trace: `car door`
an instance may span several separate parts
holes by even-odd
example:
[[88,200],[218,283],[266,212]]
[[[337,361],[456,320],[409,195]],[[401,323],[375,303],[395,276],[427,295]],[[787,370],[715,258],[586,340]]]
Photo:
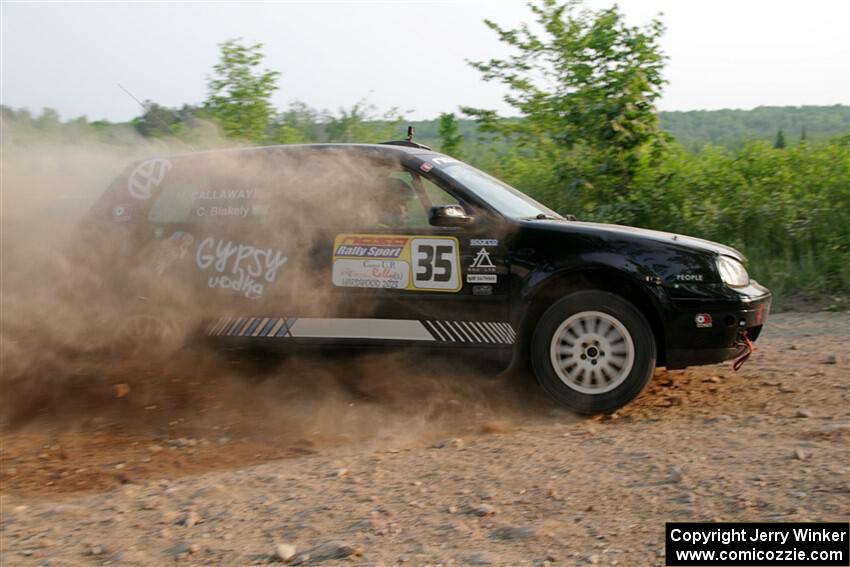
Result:
[[[508,312],[508,269],[503,236],[490,216],[471,207],[460,194],[453,193],[414,171],[400,168],[382,172],[378,184],[346,188],[357,192],[363,214],[352,216],[352,221],[324,229],[314,249],[315,280],[323,282],[315,288],[324,298],[320,308],[315,308],[291,329],[295,340],[328,339],[452,347],[507,347],[514,342],[513,330],[506,324]],[[475,219],[467,225],[447,227],[432,226],[429,222],[429,208],[440,205],[459,205]]]

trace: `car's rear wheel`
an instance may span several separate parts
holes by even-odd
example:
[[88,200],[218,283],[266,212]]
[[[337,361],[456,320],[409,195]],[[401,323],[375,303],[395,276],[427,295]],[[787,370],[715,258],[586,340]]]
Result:
[[644,388],[654,372],[656,357],[656,347],[652,329],[643,314],[632,304],[620,296],[605,291],[586,290],[573,293],[554,303],[543,315],[538,322],[532,338],[531,357],[535,375],[545,391],[558,401],[581,413],[597,413],[614,411],[635,398]]
[[185,325],[178,319],[145,312],[128,314],[119,321],[116,326],[110,348],[113,355],[125,357],[130,357],[148,354],[160,354],[173,353],[185,346],[188,334]]

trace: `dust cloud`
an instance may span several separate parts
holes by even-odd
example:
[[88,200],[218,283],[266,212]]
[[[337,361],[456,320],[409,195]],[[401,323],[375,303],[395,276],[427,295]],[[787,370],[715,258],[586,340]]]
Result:
[[[153,156],[180,155],[194,150],[174,140],[150,141],[128,134],[120,143],[55,141],[3,125],[2,180],[2,295],[0,427],[8,431],[48,429],[79,432],[109,430],[154,436],[240,436],[273,444],[321,446],[370,441],[401,444],[462,434],[508,430],[553,407],[523,380],[504,376],[493,378],[462,362],[409,352],[295,356],[215,350],[193,339],[208,317],[212,290],[192,286],[196,248],[204,235],[214,234],[218,243],[267,242],[269,259],[278,247],[287,251],[284,290],[268,281],[239,289],[223,313],[239,313],[247,298],[257,311],[296,299],[302,315],[339,300],[319,284],[311,263],[325,234],[315,228],[338,216],[354,223],[373,220],[377,212],[372,202],[340,199],[340,187],[368,185],[394,165],[376,162],[367,167],[338,156],[301,155],[295,158],[258,152],[213,152],[191,160],[170,157],[170,200],[145,210],[149,218],[178,227],[170,237],[115,219],[139,205],[116,191],[104,192],[113,183],[125,188],[136,164]],[[190,202],[200,186],[208,198],[235,181],[251,192],[249,208],[261,221],[231,225],[205,215],[210,211]],[[293,190],[284,202],[275,199],[274,186],[285,181]],[[175,242],[192,249],[188,255],[174,247]],[[215,138],[202,146],[219,147],[223,142]]]

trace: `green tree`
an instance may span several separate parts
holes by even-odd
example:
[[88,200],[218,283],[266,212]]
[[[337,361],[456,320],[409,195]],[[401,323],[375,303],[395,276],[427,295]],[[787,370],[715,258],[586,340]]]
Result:
[[376,106],[365,101],[360,101],[348,109],[340,108],[338,116],[326,114],[324,118],[327,141],[334,142],[342,142],[375,143],[397,137],[403,117],[397,108],[392,108],[380,115]]
[[454,113],[442,113],[439,117],[437,131],[440,141],[440,145],[441,151],[447,154],[459,157],[461,148],[464,138],[460,131],[459,124],[457,119]]
[[605,196],[624,196],[646,149],[651,156],[659,155],[667,136],[659,130],[655,103],[661,93],[664,58],[658,42],[665,28],[657,18],[642,28],[627,25],[617,6],[593,12],[582,9],[576,0],[560,4],[555,0],[542,0],[530,4],[539,32],[526,23],[515,29],[505,29],[487,19],[484,23],[497,33],[501,41],[513,48],[513,54],[506,58],[471,63],[487,81],[499,81],[510,89],[504,100],[521,114],[522,120],[501,120],[493,110],[465,107],[462,111],[478,119],[482,131],[511,136],[522,146],[546,155],[545,161],[561,164],[554,180],[562,185],[568,181],[575,188],[591,189],[600,201]]
[[172,127],[179,122],[177,111],[148,100],[144,104],[145,111],[141,116],[137,117],[132,120],[133,127],[144,137],[160,137],[172,135]]
[[293,144],[318,141],[318,113],[304,102],[294,102],[289,109],[276,117],[272,126],[272,139],[276,142],[282,144]]
[[174,137],[186,140],[190,138],[194,131],[199,125],[198,115],[203,113],[197,106],[184,105],[180,108],[170,108],[146,99],[142,105],[145,110],[142,114],[131,121],[132,126],[138,133],[147,138],[163,138]]
[[228,40],[220,45],[220,60],[213,68],[214,75],[208,79],[208,97],[204,105],[205,111],[221,126],[226,136],[245,140],[260,141],[264,138],[273,112],[270,97],[277,88],[276,81],[280,73],[274,71],[257,69],[265,56],[261,52],[262,44],[244,45],[237,40]]
[[776,138],[774,144],[774,148],[779,149],[786,147],[786,143],[785,136],[783,131],[784,130],[780,128],[777,133]]

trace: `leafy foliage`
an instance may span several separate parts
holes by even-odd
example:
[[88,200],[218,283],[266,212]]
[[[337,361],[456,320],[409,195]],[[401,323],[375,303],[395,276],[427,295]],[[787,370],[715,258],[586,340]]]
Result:
[[438,120],[437,133],[440,139],[439,147],[443,153],[457,157],[460,157],[461,146],[464,140],[463,135],[460,130],[457,118],[453,113],[442,113]]
[[228,40],[220,45],[220,59],[213,69],[214,75],[208,79],[208,97],[204,106],[205,110],[221,127],[228,137],[244,140],[259,141],[264,139],[267,127],[273,112],[270,97],[277,88],[276,81],[280,73],[268,70],[262,71],[256,70],[263,60],[262,44],[243,45],[237,40]]
[[786,147],[786,142],[784,133],[782,129],[780,128],[777,133],[776,139],[774,143],[774,148],[780,149]]
[[486,81],[497,80],[510,89],[504,100],[520,113],[521,121],[500,121],[493,111],[468,107],[463,112],[477,118],[482,130],[508,136],[533,153],[564,164],[557,176],[594,189],[600,198],[627,192],[643,149],[650,148],[652,156],[659,152],[665,138],[660,130],[654,105],[661,92],[664,58],[657,43],[664,30],[660,20],[653,20],[645,29],[627,25],[616,6],[594,12],[579,9],[576,1],[559,4],[554,0],[529,4],[540,32],[524,24],[518,29],[505,29],[488,20],[484,21],[515,53],[508,58],[472,63]]
[[319,121],[318,113],[307,105],[297,101],[285,112],[278,115],[273,121],[270,127],[271,131],[271,138],[275,143],[288,144],[303,143],[317,139],[317,125]]
[[325,124],[324,130],[326,141],[335,142],[350,142],[373,143],[397,137],[400,130],[403,119],[397,108],[393,108],[380,115],[376,106],[362,100],[348,109],[340,109],[338,117],[325,112],[324,118]]
[[145,112],[131,122],[136,130],[144,137],[155,138],[172,137],[184,138],[192,128],[197,127],[199,110],[197,107],[186,105],[179,109],[168,108],[151,101],[144,102]]

